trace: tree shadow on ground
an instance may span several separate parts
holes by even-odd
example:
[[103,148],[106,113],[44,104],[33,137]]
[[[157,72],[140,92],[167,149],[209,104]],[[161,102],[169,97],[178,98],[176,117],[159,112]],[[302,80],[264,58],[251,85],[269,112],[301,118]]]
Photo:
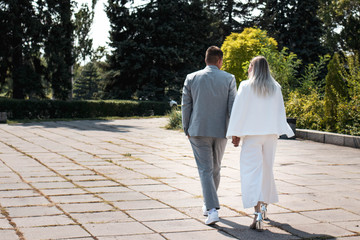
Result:
[[42,122],[22,123],[18,125],[25,127],[32,127],[55,128],[65,128],[83,131],[97,131],[118,132],[123,133],[128,132],[132,129],[141,129],[143,128],[138,126],[132,125],[126,125],[114,124],[112,120],[76,120],[72,121],[56,121]]
[[267,222],[271,225],[275,227],[277,227],[286,231],[296,236],[298,236],[302,238],[303,239],[323,239],[321,240],[328,239],[336,239],[336,237],[326,234],[319,234],[309,233],[295,228],[290,225],[291,224],[285,223],[281,223],[268,219]]
[[[230,220],[221,218],[219,225],[213,225],[213,228],[217,229],[221,233],[228,237],[235,239],[246,240],[250,239],[253,240],[278,240],[301,239],[335,239],[335,237],[324,234],[314,234],[302,231],[294,228],[287,224],[280,223],[270,220],[265,222],[270,225],[266,226],[264,231],[260,232],[250,229],[249,227]],[[281,228],[281,233],[276,231]],[[249,224],[251,223],[251,219],[249,217]]]

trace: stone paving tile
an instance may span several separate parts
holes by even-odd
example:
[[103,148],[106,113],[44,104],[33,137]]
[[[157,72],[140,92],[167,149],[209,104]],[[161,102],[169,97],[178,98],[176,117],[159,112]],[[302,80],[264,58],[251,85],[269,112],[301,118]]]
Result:
[[[268,207],[270,220],[266,224],[266,231],[262,233],[249,230],[247,226],[251,223],[253,210],[242,208],[239,157],[241,148],[235,148],[229,143],[225,151],[219,192],[221,207],[219,214],[222,221],[213,227],[203,225],[201,188],[197,170],[190,144],[182,132],[161,129],[166,123],[165,118],[94,121],[48,122],[32,124],[0,125],[0,205],[4,207],[12,221],[28,232],[37,230],[37,237],[45,229],[53,231],[51,227],[31,227],[48,223],[53,227],[63,227],[71,229],[62,235],[61,229],[54,238],[69,240],[66,234],[73,233],[71,238],[82,239],[93,239],[89,233],[77,225],[53,204],[57,204],[99,239],[192,239],[207,239],[212,237],[222,239],[298,239],[304,237],[314,238],[326,234],[331,237],[341,239],[359,239],[360,193],[359,149],[348,148],[299,140],[279,140],[274,170],[280,201]],[[37,206],[24,208],[17,206],[27,204],[18,199],[28,199],[31,205],[37,199],[45,199],[40,193],[50,197],[53,203]],[[15,232],[6,220],[3,224],[8,227],[6,231]],[[32,239],[29,234],[24,236],[26,240]],[[29,154],[24,155],[16,149]],[[35,205],[43,204],[40,200]],[[0,222],[6,218],[0,218]]]
[[56,207],[44,206],[31,206],[29,207],[14,207],[6,208],[6,209],[9,213],[10,217],[21,217],[38,216],[42,216],[55,215],[62,214],[62,212],[58,209]]
[[95,203],[76,203],[60,204],[58,205],[67,212],[72,213],[84,213],[89,212],[108,211],[114,209],[109,205],[105,203],[101,202],[97,202]]
[[10,224],[8,220],[4,218],[0,218],[0,229],[8,229],[13,228]]
[[122,201],[141,200],[145,200],[150,199],[150,198],[141,193],[133,191],[132,192],[128,192],[112,193],[105,193],[97,194],[101,197],[108,201]]
[[164,203],[174,207],[175,208],[192,207],[200,207],[204,204],[203,203],[202,199],[200,199],[192,197],[193,198],[175,199],[166,199],[162,200]]
[[7,240],[16,240],[20,238],[17,235],[15,230],[0,229],[0,235],[2,239]]
[[25,197],[34,197],[39,196],[41,195],[37,192],[31,189],[32,190],[28,189],[30,190],[8,190],[0,191],[0,198],[8,198]]
[[46,205],[50,204],[50,202],[44,197],[40,196],[38,197],[24,197],[10,198],[6,198],[1,200],[1,204],[4,208],[5,207],[27,206]]
[[234,239],[233,237],[225,232],[216,230],[208,230],[204,231],[198,231],[184,232],[168,233],[164,234],[165,238],[171,240],[185,240],[183,239],[190,240],[197,240],[201,239],[212,240],[217,240]]
[[86,203],[93,202],[98,202],[102,201],[101,199],[96,197],[91,194],[86,194],[82,195],[73,195],[55,196],[51,196],[50,198],[53,202],[58,203],[78,203],[82,202]]
[[173,199],[174,200],[181,199],[185,199],[194,198],[194,196],[193,195],[186,192],[184,191],[175,190],[171,191],[156,191],[146,192],[146,195],[154,199],[163,200],[169,200]]
[[128,214],[136,220],[141,222],[146,221],[152,221],[167,220],[182,219],[186,219],[191,218],[186,215],[181,213],[178,211],[174,209],[168,208],[164,209],[153,209],[129,210],[125,212]]
[[164,192],[176,190],[176,189],[173,188],[163,184],[155,184],[151,185],[138,185],[129,187],[129,188],[139,192]]
[[82,224],[92,223],[96,223],[117,222],[123,222],[132,221],[134,220],[124,213],[120,211],[103,211],[105,212],[101,212],[81,213],[72,213],[71,216],[75,219]]
[[175,220],[157,221],[143,222],[143,224],[154,230],[159,233],[174,232],[190,231],[203,230],[209,229],[209,226],[207,226],[193,219],[186,219],[182,220]]
[[70,182],[38,182],[36,183],[32,183],[33,186],[39,189],[54,189],[71,188],[75,188],[75,185]]
[[287,225],[282,225],[282,229],[283,229],[292,234],[298,236],[302,238],[308,238],[325,237],[329,238],[330,237],[335,237],[352,236],[355,234],[352,232],[348,231],[344,229],[328,223],[318,223],[316,224]]
[[119,236],[114,236],[102,237],[98,237],[98,240],[162,240],[166,239],[159,234],[135,234],[137,235]]
[[70,179],[75,182],[90,181],[103,181],[108,180],[103,176],[97,175],[94,173],[95,174],[85,175],[66,175],[67,179]]
[[330,209],[332,210],[312,211],[306,212],[302,212],[301,214],[310,218],[318,220],[318,221],[327,222],[333,223],[341,221],[358,221],[360,225],[360,216],[347,211],[345,211],[341,209]]
[[51,177],[45,176],[47,177],[41,176],[38,176],[34,177],[24,177],[24,179],[28,182],[32,183],[45,182],[65,182],[68,181],[63,178],[58,176],[49,176]]
[[273,214],[269,213],[269,220],[272,226],[280,226],[286,224],[296,225],[303,224],[313,224],[318,223],[322,220],[315,220],[312,218],[307,217],[299,213],[289,213]]
[[[340,222],[333,222],[332,224],[340,227],[349,231],[356,232],[356,233],[360,233],[360,221],[342,221]],[[359,238],[360,240],[360,237]]]
[[114,193],[129,192],[133,192],[129,188],[120,186],[109,186],[105,187],[97,187],[85,188],[89,191],[93,193]]
[[75,222],[65,215],[57,215],[53,216],[40,216],[32,217],[16,218],[12,218],[12,221],[15,222],[17,227],[34,227],[47,226],[66,225],[75,224]]
[[127,201],[113,202],[113,204],[122,210],[139,210],[144,209],[142,210],[149,209],[153,209],[168,208],[168,206],[158,201],[150,199],[146,200]]
[[104,236],[119,236],[123,235],[140,234],[154,233],[153,231],[143,225],[143,224],[134,221],[132,222],[128,222],[110,223],[88,224],[84,224],[83,226],[92,234],[97,237]]
[[20,230],[24,235],[25,239],[37,240],[44,239],[65,239],[76,238],[87,237],[92,236],[84,230],[84,229],[77,225],[68,225],[66,226],[50,226],[44,227],[24,228],[20,228]]
[[20,182],[22,183],[18,182],[20,183],[3,184],[0,184],[0,191],[7,190],[28,190],[32,188],[27,184],[25,183]]
[[99,187],[114,186],[118,186],[119,184],[113,181],[105,180],[101,181],[98,180],[94,181],[81,181],[73,182],[82,187]]
[[331,239],[329,240],[359,240],[360,239],[359,236],[351,236],[349,237],[342,237]]
[[216,228],[221,230],[239,239],[295,239],[299,239],[298,237],[294,236],[287,232],[283,230],[278,228],[272,227],[265,222],[265,232],[258,232],[250,229],[249,226],[252,222],[252,218],[248,217],[231,217],[229,218],[221,218],[220,222],[216,224]]
[[88,193],[82,189],[76,188],[69,188],[65,189],[59,188],[57,189],[42,189],[41,192],[46,195],[50,196],[54,196],[71,195],[80,195]]

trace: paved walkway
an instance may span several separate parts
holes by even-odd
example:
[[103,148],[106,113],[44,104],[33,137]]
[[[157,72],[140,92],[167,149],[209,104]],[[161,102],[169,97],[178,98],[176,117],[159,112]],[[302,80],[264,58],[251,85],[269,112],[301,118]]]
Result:
[[169,239],[179,240],[198,239],[215,240],[230,239],[297,239],[323,237],[320,239],[360,239],[360,150],[299,140],[279,140],[276,158],[275,175],[281,202],[269,207],[270,220],[266,225],[267,230],[261,233],[249,229],[253,210],[242,209],[239,169],[239,148],[234,148],[229,141],[224,158],[219,194],[222,207],[220,211],[221,222],[212,227],[203,224],[201,190],[197,171],[190,146],[183,133],[164,129],[167,120],[162,118],[107,121],[89,121],[51,122],[11,125],[0,125],[0,240],[25,239],[95,239],[104,240],[117,239],[146,240]]

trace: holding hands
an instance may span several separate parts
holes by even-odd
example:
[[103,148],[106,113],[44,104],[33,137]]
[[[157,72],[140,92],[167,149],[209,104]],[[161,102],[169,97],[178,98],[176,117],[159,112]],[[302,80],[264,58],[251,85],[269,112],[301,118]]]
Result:
[[234,147],[238,147],[240,142],[240,137],[234,136],[232,136],[232,142],[234,145]]

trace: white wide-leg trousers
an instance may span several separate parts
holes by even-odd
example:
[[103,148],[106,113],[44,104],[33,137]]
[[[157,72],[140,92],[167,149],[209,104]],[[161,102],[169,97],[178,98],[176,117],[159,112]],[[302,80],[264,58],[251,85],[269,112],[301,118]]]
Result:
[[252,136],[245,136],[242,140],[242,144],[240,158],[240,169],[241,179],[242,199],[244,208],[248,208],[256,206],[259,201],[269,204],[278,202],[278,196],[275,184],[273,172],[273,166],[278,136],[276,135],[256,135]]

